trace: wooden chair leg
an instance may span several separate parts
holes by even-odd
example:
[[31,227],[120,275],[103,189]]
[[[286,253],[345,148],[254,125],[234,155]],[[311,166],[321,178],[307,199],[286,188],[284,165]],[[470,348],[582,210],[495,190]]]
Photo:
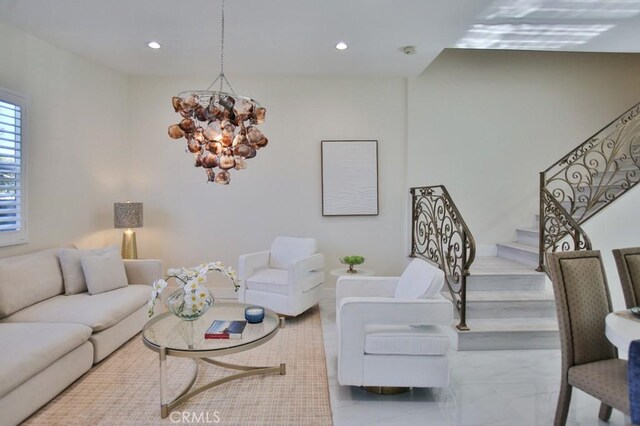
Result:
[[608,422],[611,416],[612,412],[612,407],[602,402],[600,407],[599,414],[599,418],[603,421]]
[[572,388],[565,380],[562,380],[558,397],[558,401],[556,411],[554,422],[554,426],[565,426],[568,415],[571,400]]

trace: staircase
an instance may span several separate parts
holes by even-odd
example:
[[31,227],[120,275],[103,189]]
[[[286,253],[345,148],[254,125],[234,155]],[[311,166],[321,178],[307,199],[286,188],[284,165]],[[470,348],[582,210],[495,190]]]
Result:
[[467,277],[467,318],[468,331],[456,330],[457,340],[457,350],[542,349],[559,348],[559,340],[553,292],[545,274],[534,271],[538,264],[538,225],[516,229],[517,238],[515,242],[503,243],[498,244],[497,256],[489,257],[477,257],[471,267],[471,275]]

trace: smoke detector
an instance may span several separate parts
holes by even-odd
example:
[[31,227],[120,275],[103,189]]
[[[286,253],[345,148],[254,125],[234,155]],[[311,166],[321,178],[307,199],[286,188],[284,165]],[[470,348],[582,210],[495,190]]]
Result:
[[404,46],[406,47],[402,47],[401,50],[404,54],[409,55],[413,55],[417,53],[417,50],[415,46]]

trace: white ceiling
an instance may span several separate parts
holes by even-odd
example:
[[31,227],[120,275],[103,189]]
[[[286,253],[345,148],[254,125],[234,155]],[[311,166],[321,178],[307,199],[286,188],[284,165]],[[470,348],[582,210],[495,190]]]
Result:
[[[225,8],[226,23],[225,70],[228,75],[367,76],[416,76],[445,48],[457,46],[491,48],[526,48],[537,50],[640,52],[640,0],[268,0],[227,0]],[[220,29],[220,0],[0,0],[0,20],[63,48],[125,73],[136,75],[217,75],[219,71]],[[401,47],[415,44],[418,53],[410,56],[401,53]],[[154,39],[163,44],[160,50],[149,49],[145,44]],[[350,45],[346,51],[337,51],[334,46],[341,39]],[[544,31],[532,31],[541,24]]]

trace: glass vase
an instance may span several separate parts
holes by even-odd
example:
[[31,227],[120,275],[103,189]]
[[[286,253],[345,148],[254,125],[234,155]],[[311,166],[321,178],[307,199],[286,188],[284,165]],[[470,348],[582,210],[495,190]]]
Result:
[[168,310],[179,318],[186,321],[191,321],[196,320],[207,312],[214,302],[214,299],[209,290],[207,288],[207,297],[203,300],[197,303],[191,304],[185,302],[185,290],[179,289],[168,296],[166,303]]

